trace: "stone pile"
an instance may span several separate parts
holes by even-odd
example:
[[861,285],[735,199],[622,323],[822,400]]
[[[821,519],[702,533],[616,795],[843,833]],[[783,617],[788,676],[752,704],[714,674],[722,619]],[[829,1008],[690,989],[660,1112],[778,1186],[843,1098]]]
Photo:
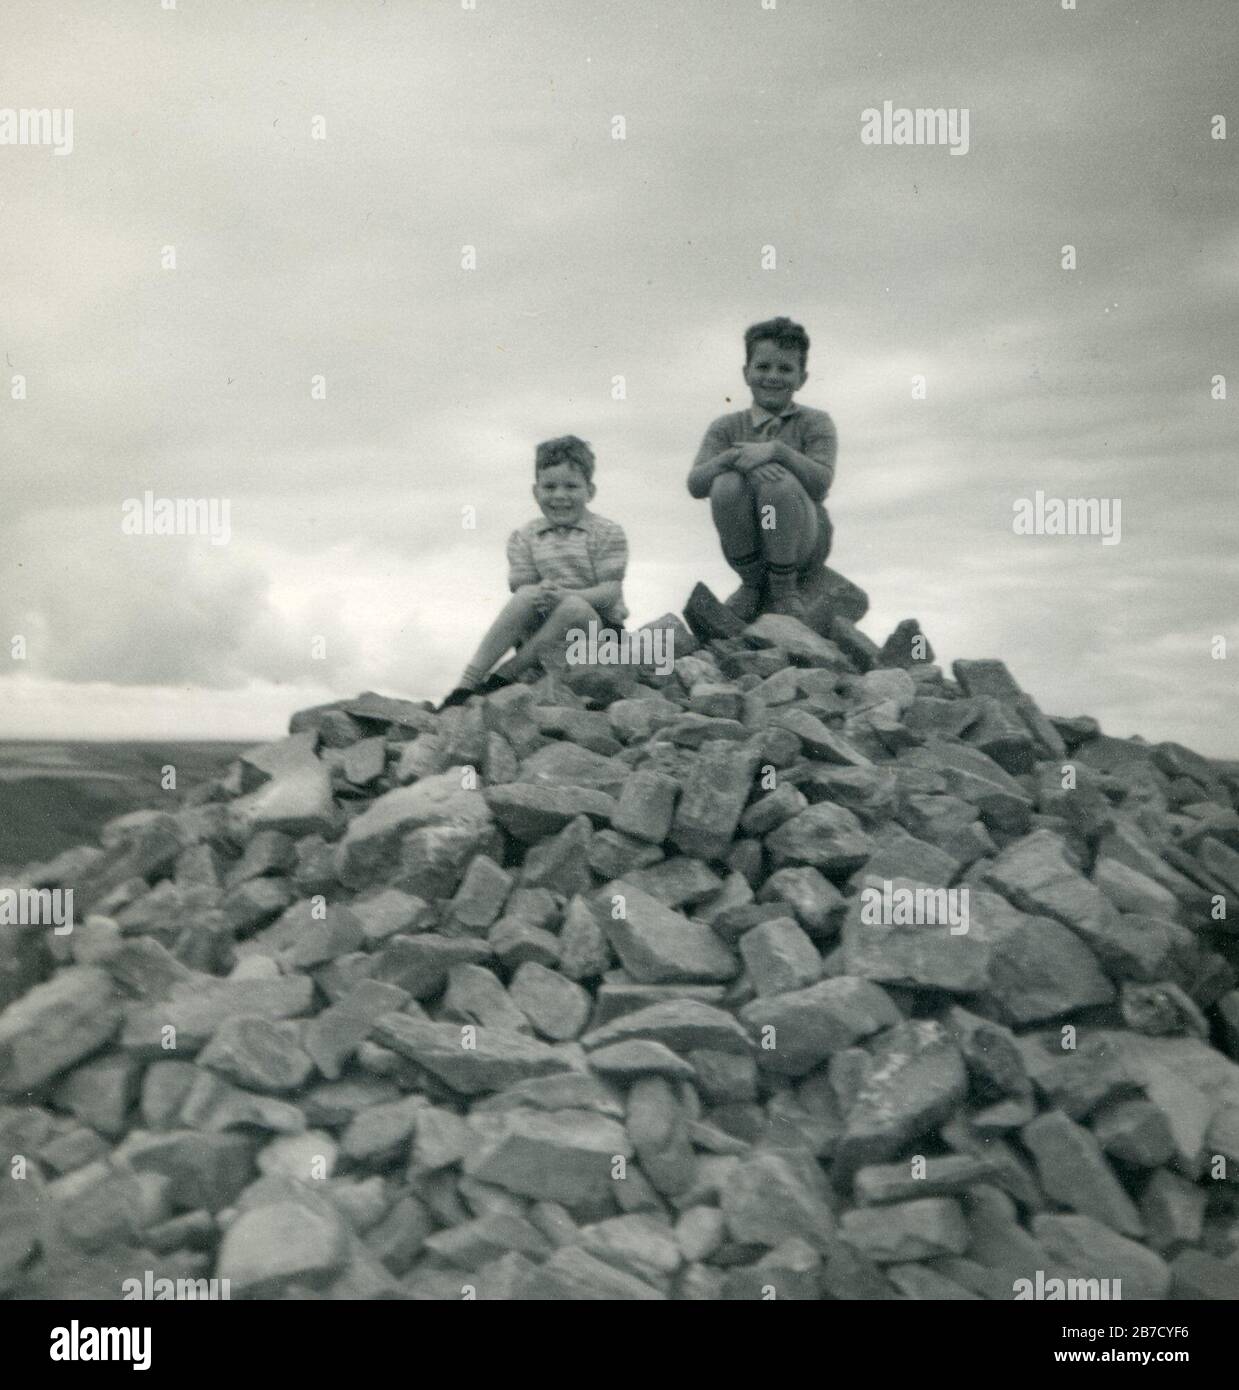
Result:
[[674,629],[674,671],[568,667],[448,711],[372,694],[295,714],[287,739],[251,751],[179,805],[112,821],[101,841],[24,872],[24,886],[75,890],[75,931],[8,927],[0,993],[0,1294],[118,1299],[124,1278],[221,1278],[236,1297],[464,1299],[1013,1299],[1023,1280],[1120,1279],[1123,1299],[1239,1297],[1239,770],[1172,744],[1106,737],[1092,719],[1046,717],[999,661],[957,661],[947,679],[914,620],[878,647],[859,630],[865,595],[829,570],[805,622],[769,615],[744,628],[699,585]]

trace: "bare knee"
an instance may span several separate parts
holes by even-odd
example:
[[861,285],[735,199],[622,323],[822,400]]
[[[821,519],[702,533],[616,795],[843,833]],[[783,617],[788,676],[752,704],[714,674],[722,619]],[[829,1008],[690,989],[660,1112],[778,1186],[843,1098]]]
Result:
[[752,502],[746,481],[740,474],[730,470],[719,474],[711,485],[709,496],[712,504],[726,507],[739,504],[743,500]]
[[517,592],[510,598],[506,607],[506,612],[530,622],[537,614],[537,595],[533,592]]
[[789,472],[785,471],[783,476],[776,481],[770,481],[760,478],[755,479],[757,500],[761,504],[791,504],[803,502],[808,503],[808,497],[799,481]]

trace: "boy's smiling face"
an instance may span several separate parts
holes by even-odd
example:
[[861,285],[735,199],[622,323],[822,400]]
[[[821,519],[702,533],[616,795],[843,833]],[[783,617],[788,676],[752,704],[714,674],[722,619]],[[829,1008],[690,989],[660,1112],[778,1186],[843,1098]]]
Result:
[[595,495],[595,488],[574,465],[566,463],[558,463],[539,471],[533,489],[533,494],[544,516],[555,525],[573,525],[579,523],[589,501]]
[[771,340],[763,339],[754,344],[751,356],[744,370],[744,378],[752,393],[754,403],[776,416],[790,404],[796,391],[802,387],[808,376],[798,349],[781,347]]

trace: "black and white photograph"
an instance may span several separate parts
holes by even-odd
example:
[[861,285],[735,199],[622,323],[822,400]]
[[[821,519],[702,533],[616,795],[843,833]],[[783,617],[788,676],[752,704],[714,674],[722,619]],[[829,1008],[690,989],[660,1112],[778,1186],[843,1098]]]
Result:
[[228,1341],[229,1313],[182,1309],[164,1334],[164,1305],[229,1301],[290,1318],[300,1356],[358,1316],[321,1303],[834,1301],[911,1355],[929,1304],[967,1327],[1041,1328],[1028,1364],[1189,1362],[1202,1352],[1207,1304],[1239,1300],[1239,86],[1239,3],[1227,0],[0,0],[0,1300],[49,1305],[21,1331],[36,1360],[184,1370]]

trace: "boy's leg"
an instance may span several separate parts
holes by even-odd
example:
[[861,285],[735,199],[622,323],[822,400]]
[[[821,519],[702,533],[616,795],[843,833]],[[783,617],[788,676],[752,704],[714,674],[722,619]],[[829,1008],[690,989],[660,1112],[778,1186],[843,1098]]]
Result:
[[460,682],[462,688],[471,689],[479,685],[491,669],[515,643],[525,637],[538,625],[538,615],[531,596],[516,594],[510,598],[484,636],[478,648],[465,669]]
[[732,470],[717,476],[710,490],[711,511],[725,559],[742,580],[742,588],[725,600],[726,606],[746,621],[751,621],[759,614],[766,569],[755,513],[755,495],[746,478]]
[[496,671],[495,675],[511,682],[540,662],[541,658],[563,643],[568,632],[574,628],[587,629],[590,620],[602,626],[597,613],[586,600],[568,594],[555,608],[532,636],[521,647],[519,651]]
[[758,515],[765,518],[767,507],[771,508],[771,525],[760,527],[761,540],[768,571],[768,596],[767,611],[803,617],[804,609],[798,590],[798,573],[809,561],[818,544],[819,518],[817,510],[801,484],[791,473],[784,469],[784,475],[777,483],[754,478]]

